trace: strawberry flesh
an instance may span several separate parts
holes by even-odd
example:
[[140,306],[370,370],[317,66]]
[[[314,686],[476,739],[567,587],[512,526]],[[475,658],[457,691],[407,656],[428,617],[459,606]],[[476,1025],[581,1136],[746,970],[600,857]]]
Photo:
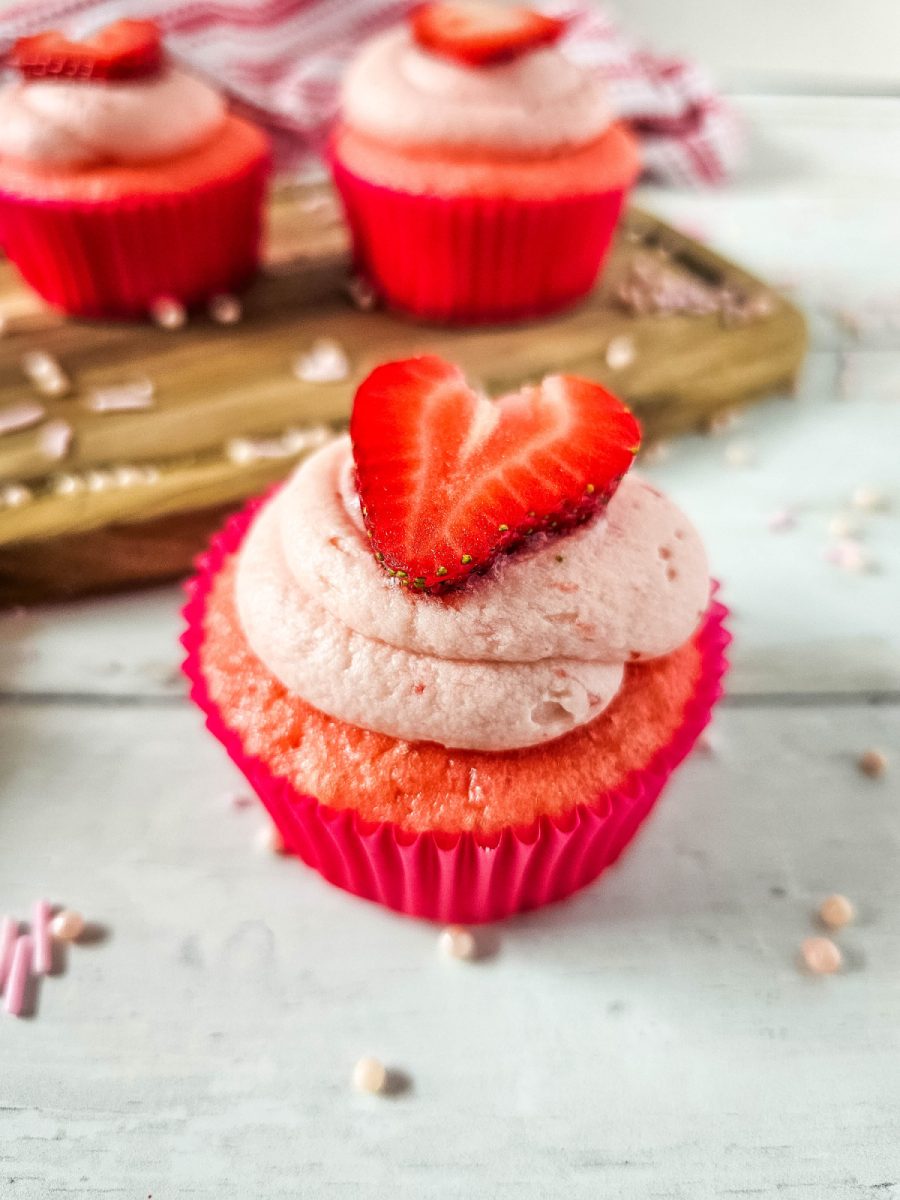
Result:
[[90,38],[80,42],[71,41],[58,31],[53,30],[19,39],[10,51],[10,62],[27,78],[73,80],[123,80],[153,75],[161,69],[163,58],[160,30],[154,21],[122,19],[106,27]]
[[508,61],[537,48],[555,43],[566,29],[566,22],[523,7],[504,8],[488,3],[468,2],[422,3],[411,15],[412,33],[418,45],[431,52],[469,65],[484,66]]
[[638,423],[627,407],[598,384],[581,377],[558,375],[491,402],[471,389],[459,369],[436,356],[423,356],[380,365],[364,380],[356,393],[350,426],[363,517],[375,556],[389,573],[416,590],[434,592],[458,585],[536,532],[556,533],[581,523],[603,508],[632,463],[641,439]]

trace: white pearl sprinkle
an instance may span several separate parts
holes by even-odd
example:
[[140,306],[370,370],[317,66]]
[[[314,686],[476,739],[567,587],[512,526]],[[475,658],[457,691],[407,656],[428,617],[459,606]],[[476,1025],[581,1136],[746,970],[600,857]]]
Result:
[[241,320],[243,313],[241,300],[235,295],[228,293],[222,293],[212,297],[209,302],[208,309],[210,318],[217,323],[228,326],[236,324]]
[[332,339],[323,338],[316,340],[308,351],[295,360],[293,370],[296,377],[304,382],[317,383],[339,382],[346,379],[349,373],[349,362],[341,346]]
[[477,943],[474,935],[468,928],[457,925],[446,927],[439,936],[439,946],[443,954],[450,958],[469,961],[477,957]]
[[99,493],[110,490],[115,484],[115,478],[112,472],[100,470],[91,470],[85,473],[86,484],[89,491],[95,493]]
[[860,530],[859,524],[851,517],[844,514],[837,514],[828,521],[828,532],[830,536],[840,539],[853,538],[859,534]]
[[613,337],[606,347],[605,356],[606,365],[612,370],[623,370],[632,365],[636,357],[636,348],[633,338],[624,334]]
[[836,930],[843,928],[853,921],[855,917],[855,910],[851,901],[841,894],[832,894],[822,901],[818,911],[819,918],[828,928]]
[[348,295],[351,301],[358,310],[366,312],[371,311],[377,306],[378,296],[371,284],[364,277],[357,275],[352,275],[346,285]]
[[11,484],[4,487],[0,493],[0,499],[6,507],[13,508],[21,507],[33,499],[33,494],[30,489],[23,485],[15,484]]
[[50,931],[53,937],[65,941],[75,941],[82,933],[85,926],[84,918],[77,911],[64,909],[55,915],[50,921]]
[[872,512],[886,510],[889,506],[888,500],[884,493],[874,488],[862,486],[855,489],[851,497],[853,506],[859,510]]
[[183,304],[174,298],[166,297],[161,297],[152,304],[149,311],[152,320],[161,328],[168,330],[175,330],[184,327],[187,321],[187,313]]
[[373,1094],[378,1094],[384,1092],[387,1082],[388,1074],[386,1068],[377,1058],[367,1056],[360,1059],[354,1067],[352,1079],[354,1088],[358,1091]]
[[726,463],[730,466],[736,468],[742,468],[751,465],[754,460],[753,452],[747,444],[739,443],[731,443],[726,447],[724,455]]
[[72,474],[61,474],[53,477],[51,484],[52,489],[55,494],[64,496],[77,494],[84,491],[86,486],[84,479],[81,476]]
[[271,823],[262,827],[257,834],[256,842],[258,850],[282,856],[286,851],[282,836],[276,826]]

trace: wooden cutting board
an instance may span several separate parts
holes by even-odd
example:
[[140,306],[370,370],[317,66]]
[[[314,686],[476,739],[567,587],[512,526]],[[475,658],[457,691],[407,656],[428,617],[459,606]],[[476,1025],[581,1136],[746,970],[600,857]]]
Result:
[[[432,350],[458,362],[488,392],[497,393],[554,370],[597,377],[631,404],[644,425],[645,445],[709,424],[717,413],[791,386],[805,352],[806,326],[798,310],[761,281],[648,214],[632,208],[623,223],[601,284],[582,306],[559,317],[514,327],[451,329],[420,324],[377,309],[362,312],[347,296],[347,238],[332,194],[325,184],[280,191],[272,203],[266,271],[243,299],[243,318],[235,325],[218,324],[202,313],[173,331],[152,324],[73,321],[49,310],[23,286],[8,263],[0,262],[0,416],[11,407],[36,400],[47,410],[45,419],[29,428],[0,435],[0,606],[170,579],[182,575],[224,514],[283,476],[313,447],[345,423],[356,383],[380,360]],[[347,376],[327,382],[305,382],[293,369],[296,359],[322,338],[337,342],[348,358]],[[138,411],[100,413],[91,407],[94,392],[139,381],[152,383],[152,406]],[[72,386],[66,395],[46,398],[23,371],[24,355],[41,350],[58,360]]]

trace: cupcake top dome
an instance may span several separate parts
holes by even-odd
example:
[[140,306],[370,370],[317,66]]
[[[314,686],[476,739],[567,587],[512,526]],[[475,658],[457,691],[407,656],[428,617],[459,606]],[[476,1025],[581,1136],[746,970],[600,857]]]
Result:
[[565,30],[564,22],[523,9],[499,9],[489,4],[426,4],[415,11],[410,21],[373,39],[364,46],[346,73],[342,94],[343,119],[353,128],[378,139],[405,145],[445,146],[448,150],[480,147],[499,153],[538,153],[599,138],[613,120],[604,86],[594,74],[566,57],[556,43]]
[[87,41],[73,43],[54,31],[24,38],[14,46],[9,59],[23,77],[0,92],[0,155],[56,170],[79,169],[107,163],[132,164],[170,158],[189,151],[208,141],[226,118],[226,103],[215,88],[165,61],[159,29],[153,22],[124,20],[110,25]]

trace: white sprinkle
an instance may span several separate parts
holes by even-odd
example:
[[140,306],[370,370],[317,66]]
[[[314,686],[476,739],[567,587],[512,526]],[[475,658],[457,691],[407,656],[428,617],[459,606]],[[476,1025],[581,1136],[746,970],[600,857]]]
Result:
[[257,848],[262,851],[282,856],[285,852],[285,845],[281,834],[275,825],[270,823],[258,831],[256,840]]
[[187,321],[187,313],[183,304],[171,297],[161,297],[151,305],[149,312],[152,320],[160,327],[167,330],[175,330],[184,327]]
[[140,483],[147,485],[152,485],[158,483],[161,477],[161,474],[158,468],[154,466],[145,466],[136,468],[140,475]]
[[4,487],[0,493],[0,499],[5,507],[12,508],[17,508],[23,506],[33,499],[33,494],[30,489],[23,485],[15,484],[11,484]]
[[368,280],[359,275],[352,275],[348,281],[346,287],[349,298],[356,308],[365,312],[372,311],[378,304],[378,295]]
[[776,532],[789,530],[795,527],[797,522],[796,515],[790,510],[783,509],[776,511],[769,516],[767,523],[769,529]]
[[670,457],[671,451],[671,446],[669,442],[662,440],[648,445],[642,452],[642,462],[646,464],[652,464],[664,462]]
[[743,415],[739,410],[732,408],[725,409],[713,415],[708,424],[708,432],[714,435],[720,435],[732,429],[741,423]]
[[74,495],[84,491],[86,486],[83,478],[79,475],[67,474],[61,474],[53,477],[51,481],[51,487],[53,492],[58,495]]
[[0,411],[0,436],[27,429],[37,424],[46,417],[46,408],[37,402],[26,401],[8,406]]
[[346,379],[349,373],[349,363],[343,350],[337,342],[331,339],[324,338],[315,341],[309,351],[294,361],[293,370],[296,377],[304,382],[317,383],[339,382]]
[[881,751],[877,749],[868,749],[859,756],[857,764],[861,772],[871,778],[880,778],[885,774],[888,764],[887,756]]
[[113,474],[116,484],[120,487],[126,488],[135,486],[144,482],[144,474],[141,468],[127,465],[124,465],[113,468]]
[[369,1055],[360,1059],[354,1067],[352,1079],[355,1090],[366,1093],[377,1094],[384,1092],[387,1082],[387,1071],[384,1065],[377,1059]]
[[742,468],[751,465],[754,460],[753,452],[745,443],[731,443],[726,447],[724,456],[727,464],[732,467],[737,468]]
[[870,487],[862,486],[855,489],[852,496],[852,503],[855,508],[868,512],[883,511],[889,508],[889,502],[884,493]]
[[144,410],[153,406],[155,387],[150,379],[139,379],[132,382],[108,387],[93,389],[83,402],[84,406],[90,410],[99,413],[111,413]]
[[242,303],[238,297],[229,293],[222,293],[214,296],[209,300],[208,311],[211,319],[217,323],[228,326],[236,324],[241,320],[243,313]]
[[824,937],[813,937],[804,940],[801,946],[801,956],[804,964],[809,971],[815,974],[831,974],[840,970],[842,963],[841,951],[833,941]]
[[471,960],[477,957],[477,945],[475,937],[470,930],[462,926],[455,925],[446,927],[439,936],[439,946],[443,954],[450,958],[462,960]]
[[69,392],[71,384],[57,359],[45,351],[32,351],[25,354],[22,359],[22,368],[27,378],[42,394],[53,397],[63,396]]
[[54,938],[64,941],[74,941],[83,933],[85,922],[81,914],[73,910],[63,909],[52,917],[50,924],[50,932]]
[[837,514],[828,521],[828,532],[830,536],[840,539],[853,538],[857,537],[860,531],[859,523],[849,516],[842,514]]
[[63,460],[68,454],[71,448],[74,436],[74,431],[71,425],[63,419],[49,421],[38,430],[37,438],[38,448],[45,457],[53,461]]
[[853,904],[844,896],[840,894],[833,894],[822,901],[818,911],[819,919],[830,929],[840,929],[852,922],[855,917],[855,910]]
[[97,470],[90,470],[85,475],[86,484],[89,491],[95,493],[99,493],[110,490],[115,484],[115,477],[111,471]]
[[226,453],[231,461],[239,465],[246,465],[260,460],[277,459],[288,457],[293,453],[285,445],[281,436],[271,438],[239,438],[231,439],[226,446]]
[[852,539],[840,539],[833,545],[826,548],[825,553],[826,560],[840,569],[853,573],[863,572],[871,568],[871,562],[859,542]]
[[331,438],[331,431],[325,426],[311,426],[307,429],[287,429],[281,440],[286,451],[291,454],[297,454],[318,448],[326,443]]
[[619,335],[612,338],[606,347],[605,356],[606,365],[612,370],[623,370],[634,363],[636,355],[636,349],[634,341],[629,335]]

